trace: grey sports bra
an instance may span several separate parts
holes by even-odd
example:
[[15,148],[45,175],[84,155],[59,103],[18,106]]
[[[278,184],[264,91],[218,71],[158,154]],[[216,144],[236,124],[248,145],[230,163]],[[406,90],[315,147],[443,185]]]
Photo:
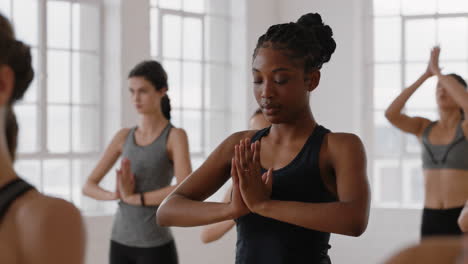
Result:
[[422,137],[422,143],[423,147],[422,154],[423,169],[453,169],[468,170],[468,140],[466,139],[460,122],[457,128],[455,136],[452,142],[446,145],[434,145],[429,142],[428,138],[429,134],[436,122],[432,122],[424,131]]

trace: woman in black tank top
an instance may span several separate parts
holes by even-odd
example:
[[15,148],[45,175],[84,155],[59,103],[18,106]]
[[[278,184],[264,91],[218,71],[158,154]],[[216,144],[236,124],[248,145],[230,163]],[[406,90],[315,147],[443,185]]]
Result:
[[[321,66],[329,60],[336,47],[331,28],[323,23],[319,14],[306,14],[296,22],[271,26],[266,33],[259,38],[253,57],[252,69],[254,82],[253,93],[267,120],[272,123],[271,127],[257,131],[244,131],[233,134],[217,147],[200,168],[193,172],[165,201],[158,210],[157,217],[160,225],[185,226],[205,225],[230,219],[236,219],[238,236],[236,247],[236,263],[292,264],[297,263],[331,263],[328,254],[330,232],[358,237],[366,229],[368,218],[370,193],[366,173],[364,146],[356,135],[344,133],[333,133],[316,123],[309,102],[310,93],[319,85]],[[224,184],[231,176],[233,180],[233,189],[229,203],[202,202]]]
[[0,263],[14,264],[18,263],[53,264],[63,263],[80,264],[84,263],[84,250],[85,238],[84,225],[79,212],[72,204],[66,201],[40,194],[32,186],[16,175],[13,165],[17,143],[18,129],[13,106],[26,92],[34,76],[29,46],[16,39],[10,22],[0,13]]

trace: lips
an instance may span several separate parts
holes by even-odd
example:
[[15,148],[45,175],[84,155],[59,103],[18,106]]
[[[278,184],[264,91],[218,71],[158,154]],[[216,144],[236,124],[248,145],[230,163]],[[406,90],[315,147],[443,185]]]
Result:
[[280,108],[279,105],[275,104],[262,104],[261,106],[265,114],[270,115],[274,114],[278,112]]

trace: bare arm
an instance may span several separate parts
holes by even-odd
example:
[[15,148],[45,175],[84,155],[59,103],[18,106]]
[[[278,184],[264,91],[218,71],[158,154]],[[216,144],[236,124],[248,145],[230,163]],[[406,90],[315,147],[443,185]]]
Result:
[[127,203],[135,205],[141,205],[140,195],[144,195],[145,205],[160,205],[165,198],[192,172],[191,161],[190,163],[189,145],[187,135],[183,129],[173,128],[169,135],[167,146],[169,155],[174,164],[174,174],[176,178],[176,185],[169,186],[156,190],[140,194],[138,193],[133,194],[128,197],[123,197],[124,201]]
[[223,185],[229,177],[230,169],[232,174],[231,162],[234,146],[242,136],[246,135],[250,132],[240,132],[231,136],[213,151],[204,163],[177,187],[172,194],[167,197],[158,210],[157,215],[158,224],[164,226],[192,226],[205,225],[239,217],[247,212],[243,205],[238,188],[238,186],[234,180],[233,195],[233,199],[229,204],[213,202],[202,202],[211,195]]
[[468,201],[467,201],[458,219],[458,224],[460,228],[463,232],[468,232]]
[[399,96],[397,96],[387,109],[384,116],[388,119],[391,124],[405,132],[413,134],[419,137],[422,133],[424,129],[430,122],[428,119],[420,117],[411,117],[401,112],[409,99],[413,94],[424,82],[435,74],[432,70],[431,66],[434,58],[432,51],[431,54],[428,66],[425,72],[410,86],[402,91]]
[[419,137],[422,133],[424,128],[431,122],[425,118],[419,117],[411,117],[401,112],[408,100],[419,87],[431,76],[426,72],[418,78],[418,80],[410,86],[402,91],[398,97],[392,102],[385,112],[385,116],[391,124],[405,132],[413,134]]
[[[221,222],[212,224],[207,226],[203,228],[201,235],[201,239],[203,243],[209,243],[215,241],[219,239],[223,236],[231,229],[235,226],[235,222],[232,220],[228,220]],[[226,203],[230,202],[231,198],[232,187],[227,190],[227,191],[224,197],[223,202]]]
[[[270,200],[269,194],[259,198],[258,193],[264,193],[254,184],[260,184],[259,177],[253,177],[239,176],[241,179],[241,188],[242,196],[250,210],[260,215],[299,226],[324,232],[328,232],[354,236],[359,236],[366,230],[368,220],[370,201],[370,192],[366,174],[366,158],[363,144],[357,136],[349,134],[338,134],[334,135],[330,134],[328,137],[328,141],[331,165],[335,171],[338,196],[338,202],[320,203],[313,203],[290,201]],[[260,157],[253,153],[254,159]],[[238,175],[243,174],[239,170]],[[247,153],[246,158],[251,156]],[[257,148],[261,145],[257,143]]]
[[128,128],[124,128],[117,133],[105,151],[103,155],[96,166],[91,173],[88,178],[82,189],[83,194],[97,200],[115,200],[119,198],[118,191],[109,191],[105,190],[99,186],[99,183],[112,167],[120,156],[122,152],[122,148],[126,138],[128,136],[129,130]]

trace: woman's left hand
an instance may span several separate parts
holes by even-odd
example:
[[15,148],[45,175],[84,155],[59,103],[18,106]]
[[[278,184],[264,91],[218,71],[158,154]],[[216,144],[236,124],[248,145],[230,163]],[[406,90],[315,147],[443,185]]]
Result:
[[250,139],[245,139],[235,146],[235,155],[234,160],[236,164],[237,175],[239,179],[239,184],[242,197],[247,206],[252,212],[257,213],[265,203],[270,200],[272,191],[272,183],[273,179],[272,174],[272,169],[270,169],[262,175],[261,173],[260,152],[261,145],[259,141],[251,144]]
[[124,158],[121,163],[121,169],[117,170],[118,178],[118,187],[120,194],[121,199],[125,202],[128,202],[128,199],[134,194],[135,190],[135,185],[134,176],[131,172],[130,166],[130,162],[128,159]]

